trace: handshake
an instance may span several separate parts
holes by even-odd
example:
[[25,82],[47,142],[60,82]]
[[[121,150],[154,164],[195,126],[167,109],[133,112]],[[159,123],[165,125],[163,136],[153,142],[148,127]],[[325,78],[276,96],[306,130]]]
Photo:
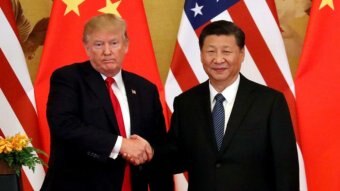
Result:
[[124,159],[134,165],[139,165],[149,161],[153,158],[153,149],[149,143],[144,139],[141,137],[137,135],[133,135],[129,137],[131,138],[123,138],[122,147],[121,145],[120,153]]

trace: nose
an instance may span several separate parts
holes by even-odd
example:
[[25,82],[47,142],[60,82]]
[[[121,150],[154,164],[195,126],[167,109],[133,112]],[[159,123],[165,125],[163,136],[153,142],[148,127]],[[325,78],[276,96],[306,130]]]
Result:
[[222,63],[226,60],[225,59],[222,53],[218,52],[216,55],[215,60],[216,63]]
[[112,53],[110,45],[106,43],[104,47],[104,55],[110,55]]

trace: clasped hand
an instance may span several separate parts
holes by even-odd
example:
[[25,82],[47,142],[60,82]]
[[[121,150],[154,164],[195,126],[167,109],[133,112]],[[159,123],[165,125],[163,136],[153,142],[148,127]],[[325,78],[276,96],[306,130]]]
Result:
[[129,137],[131,138],[124,138],[122,143],[122,147],[121,148],[120,153],[124,159],[125,159],[129,162],[134,165],[139,165],[151,160],[153,156],[153,150],[151,146],[146,140],[141,137],[137,135],[133,135]]

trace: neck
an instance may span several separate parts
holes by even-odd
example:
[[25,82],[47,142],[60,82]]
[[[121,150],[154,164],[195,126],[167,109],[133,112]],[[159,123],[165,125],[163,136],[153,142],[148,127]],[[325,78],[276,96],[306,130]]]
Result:
[[210,78],[210,82],[211,84],[218,93],[220,93],[225,89],[236,81],[237,77],[236,78],[231,80],[225,81],[221,81],[211,80]]

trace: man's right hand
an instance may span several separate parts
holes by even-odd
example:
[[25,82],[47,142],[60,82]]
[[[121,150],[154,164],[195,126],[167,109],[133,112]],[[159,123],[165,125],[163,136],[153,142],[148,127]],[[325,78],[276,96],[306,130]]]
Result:
[[120,153],[123,157],[125,159],[134,165],[139,165],[151,160],[153,156],[153,150],[149,143],[144,139],[141,137],[137,135],[133,135],[129,138],[123,138],[123,140],[121,148]]

